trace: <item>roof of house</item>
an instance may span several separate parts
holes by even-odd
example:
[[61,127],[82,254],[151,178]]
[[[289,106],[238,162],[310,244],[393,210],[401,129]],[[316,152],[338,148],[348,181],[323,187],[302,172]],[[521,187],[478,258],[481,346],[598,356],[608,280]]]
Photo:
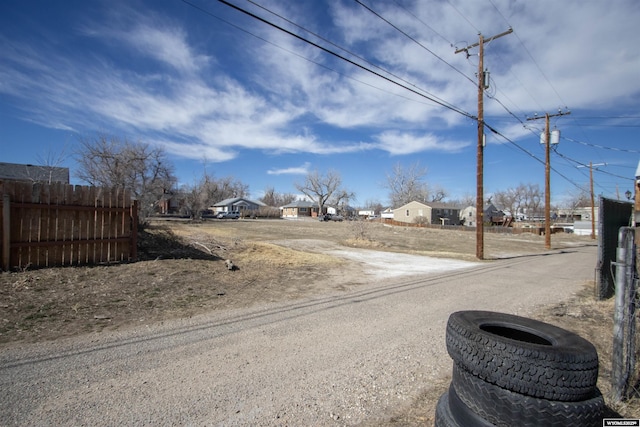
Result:
[[233,206],[242,204],[242,202],[253,204],[259,206],[266,206],[265,204],[259,201],[256,201],[250,200],[246,198],[238,197],[240,198],[229,198],[221,201],[213,205],[213,207]]
[[45,182],[49,183],[56,182],[69,183],[69,168],[38,165],[22,164],[6,163],[0,162],[0,179],[11,180],[35,182]]
[[412,204],[418,204],[427,207],[438,209],[447,209],[460,210],[460,207],[452,204],[451,203],[433,202],[425,202],[413,201],[395,209],[402,209],[406,207],[407,205]]
[[318,205],[316,203],[305,200],[297,200],[295,201],[290,203],[286,205],[282,206],[282,208],[310,208],[315,207]]
[[433,208],[440,209],[453,209],[460,210],[460,206],[451,203],[443,202],[426,202],[425,204]]

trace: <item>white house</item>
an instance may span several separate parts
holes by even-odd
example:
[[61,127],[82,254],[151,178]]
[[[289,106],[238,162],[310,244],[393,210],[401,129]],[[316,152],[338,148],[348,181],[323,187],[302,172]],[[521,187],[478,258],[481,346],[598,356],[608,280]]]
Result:
[[239,212],[242,216],[246,216],[251,214],[251,212],[255,212],[261,207],[267,206],[265,204],[259,201],[254,201],[244,198],[230,198],[221,201],[213,205],[210,209],[216,213],[227,212]]

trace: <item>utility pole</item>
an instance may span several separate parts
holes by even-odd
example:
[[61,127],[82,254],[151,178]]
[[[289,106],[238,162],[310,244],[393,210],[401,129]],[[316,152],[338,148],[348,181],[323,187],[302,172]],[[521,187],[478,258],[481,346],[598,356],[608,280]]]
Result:
[[476,257],[481,260],[484,259],[484,212],[483,179],[483,168],[484,130],[483,107],[484,90],[490,86],[484,68],[484,43],[488,42],[509,34],[513,32],[512,27],[509,30],[489,38],[485,39],[482,34],[479,34],[479,42],[460,49],[455,50],[455,54],[465,52],[469,58],[469,50],[475,47],[479,47],[478,80],[478,106],[477,129],[477,180],[476,203]]
[[[634,188],[634,203],[633,226],[636,227],[640,227],[640,160],[635,173]],[[640,247],[640,232],[636,232],[636,236],[635,240],[638,247]],[[639,266],[639,272],[640,270],[640,264]]]
[[[606,166],[606,163],[602,163],[594,164],[591,162],[589,163],[590,175],[590,188],[591,210],[591,221],[592,225],[591,238],[595,240],[595,199],[594,192],[593,171],[593,167]],[[577,166],[580,167],[582,166]]]
[[591,222],[592,228],[591,235],[591,239],[595,239],[595,215],[594,198],[593,175],[593,166],[592,162],[589,163],[590,175],[590,185],[591,207]]
[[[546,249],[551,249],[550,204],[550,150],[551,138],[549,126],[549,118],[571,114],[569,111],[563,112],[560,111],[556,114],[551,115],[547,113],[545,115],[545,131],[544,135],[545,151],[545,245]],[[526,120],[534,120],[542,118],[540,117],[535,117],[529,118]]]

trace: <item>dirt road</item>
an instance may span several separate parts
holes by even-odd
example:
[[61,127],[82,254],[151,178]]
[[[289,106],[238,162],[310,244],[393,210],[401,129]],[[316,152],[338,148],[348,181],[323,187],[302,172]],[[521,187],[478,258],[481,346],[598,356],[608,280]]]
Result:
[[294,301],[223,311],[158,325],[140,325],[132,329],[14,347],[0,354],[0,425],[125,425],[320,426],[376,424],[410,403],[422,391],[451,373],[451,361],[446,352],[443,335],[449,313],[465,309],[483,309],[530,315],[539,306],[566,300],[593,278],[596,248],[589,246],[538,255],[516,257],[481,264],[471,263],[466,268],[450,272],[423,273],[420,277],[382,279],[343,291],[334,291]]

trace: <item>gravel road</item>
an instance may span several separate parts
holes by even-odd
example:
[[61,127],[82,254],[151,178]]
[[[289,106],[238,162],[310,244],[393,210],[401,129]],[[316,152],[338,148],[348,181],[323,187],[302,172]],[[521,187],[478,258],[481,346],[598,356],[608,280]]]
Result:
[[0,349],[0,425],[77,426],[127,425],[302,426],[366,425],[368,421],[380,419],[411,401],[434,381],[451,374],[451,359],[447,356],[444,339],[446,321],[451,312],[466,309],[494,310],[528,316],[539,306],[566,300],[584,287],[585,281],[592,280],[597,249],[593,246],[469,265],[456,271],[426,273],[409,278],[390,277],[341,292],[278,304],[221,312],[159,325],[140,325],[126,331],[96,334],[34,345],[9,346]]

